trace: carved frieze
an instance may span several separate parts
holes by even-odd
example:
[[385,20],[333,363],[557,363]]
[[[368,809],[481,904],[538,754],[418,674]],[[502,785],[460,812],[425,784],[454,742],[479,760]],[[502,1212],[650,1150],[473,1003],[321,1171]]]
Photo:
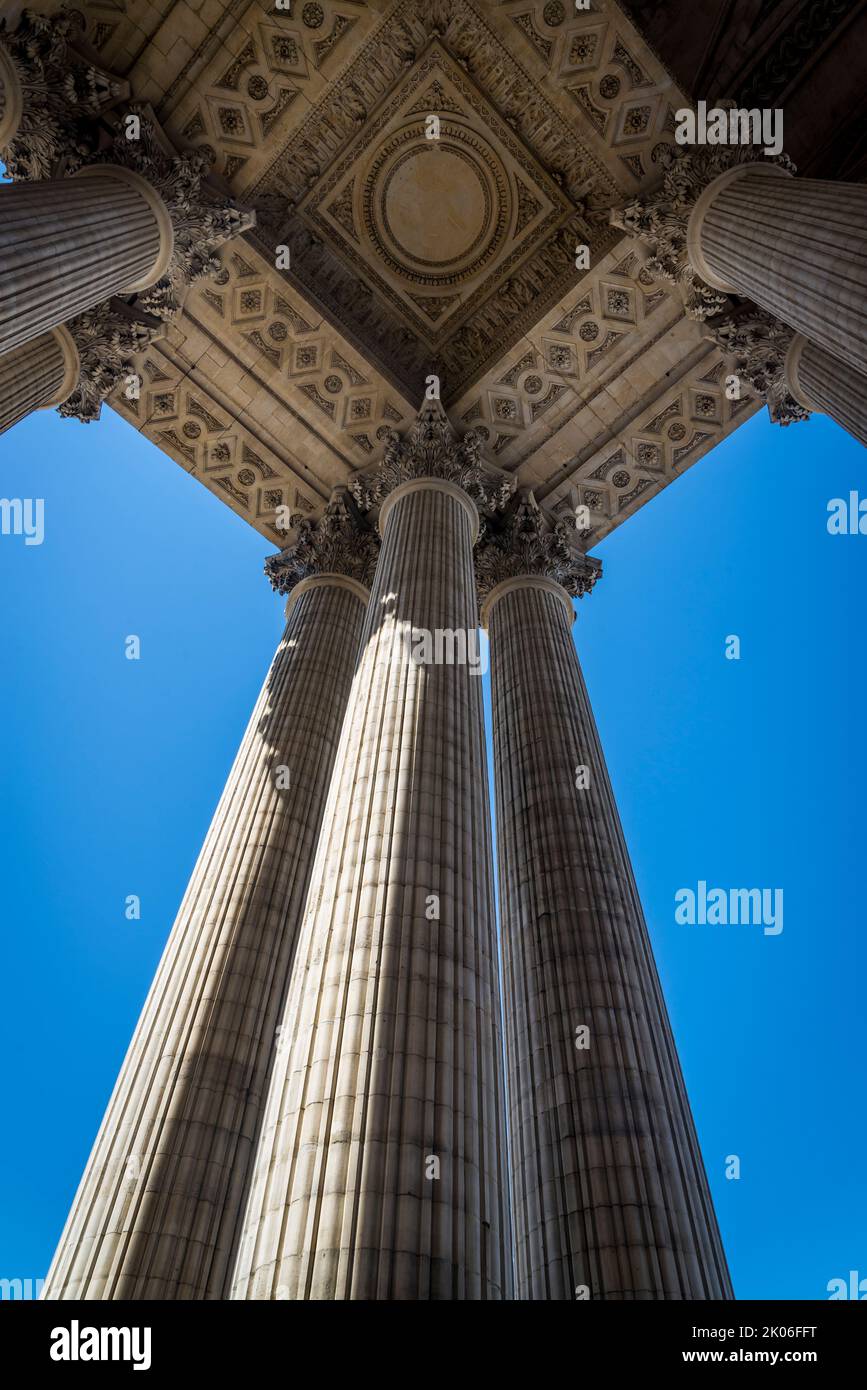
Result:
[[[418,393],[431,369],[440,374],[446,399],[509,337],[513,338],[576,281],[575,248],[579,243],[602,249],[612,240],[604,212],[617,190],[606,170],[582,150],[560,115],[536,94],[532,143],[506,94],[508,116],[502,115],[481,87],[495,50],[504,64],[513,62],[481,24],[471,77],[449,46],[450,24],[441,39],[431,39],[414,7],[406,0],[390,25],[365,47],[381,50],[389,33],[403,45],[408,24],[423,55],[405,71],[400,66],[387,100],[366,118],[371,68],[359,68],[356,86],[351,79],[361,58],[306,121],[252,192],[259,214],[257,241],[261,247],[290,246],[293,279],[371,351],[411,394]],[[439,138],[427,139],[428,114],[440,120]],[[459,53],[468,44],[460,26],[454,39]],[[343,99],[348,91],[355,94],[349,115]]]

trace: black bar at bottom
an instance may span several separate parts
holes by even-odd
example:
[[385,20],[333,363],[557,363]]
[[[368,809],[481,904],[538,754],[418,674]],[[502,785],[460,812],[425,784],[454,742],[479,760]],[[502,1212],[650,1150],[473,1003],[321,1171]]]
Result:
[[218,1374],[221,1385],[235,1375],[246,1390],[255,1377],[289,1385],[334,1384],[341,1374],[387,1384],[420,1380],[429,1385],[438,1370],[487,1389],[501,1370],[513,1384],[516,1375],[547,1379],[553,1374],[579,1376],[591,1366],[598,1372],[656,1372],[703,1366],[810,1366],[824,1373],[862,1365],[867,1322],[859,1303],[806,1301],[707,1303],[533,1303],[440,1305],[230,1302],[48,1302],[0,1301],[0,1335],[4,1365],[45,1374],[52,1380],[131,1376],[168,1384],[183,1375]]

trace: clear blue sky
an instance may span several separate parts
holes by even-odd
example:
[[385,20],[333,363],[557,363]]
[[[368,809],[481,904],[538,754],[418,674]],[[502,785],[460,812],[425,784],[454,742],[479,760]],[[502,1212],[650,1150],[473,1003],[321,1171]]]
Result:
[[[826,502],[867,484],[867,454],[825,418],[781,430],[760,414],[598,547],[606,576],[581,607],[576,635],[630,845],[738,1295],[763,1298],[826,1298],[827,1280],[867,1266],[864,1190],[864,787],[867,776],[864,617],[867,538],[827,535]],[[0,1278],[44,1276],[143,999],[282,625],[281,605],[260,573],[267,542],[108,410],[100,424],[85,427],[42,412],[0,439],[0,496],[45,498],[45,540],[39,547],[0,536],[2,686],[0,690],[0,879],[4,956],[0,987],[4,1072],[0,1158]],[[748,927],[682,927],[674,921],[674,894],[705,879],[711,887],[783,887],[786,925],[777,938]],[[124,899],[141,895],[142,921],[125,921]],[[140,635],[142,660],[125,660],[124,639]],[[741,661],[723,656],[728,634],[741,636]],[[728,1154],[741,1157],[741,1180],[725,1181]]]

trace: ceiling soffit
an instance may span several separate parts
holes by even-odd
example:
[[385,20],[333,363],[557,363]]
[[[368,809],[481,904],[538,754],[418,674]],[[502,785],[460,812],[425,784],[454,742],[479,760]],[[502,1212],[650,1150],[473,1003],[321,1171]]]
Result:
[[[600,0],[581,13],[565,1],[400,0],[391,5],[325,0],[276,11],[264,0],[206,0],[195,14],[183,0],[154,0],[146,15],[127,1],[82,0],[90,38],[156,112],[178,147],[203,149],[239,198],[258,204],[260,231],[221,252],[222,271],[191,290],[179,321],[139,364],[148,388],[137,406],[118,396],[112,402],[126,418],[264,535],[276,540],[275,507],[318,512],[331,487],[379,459],[388,431],[411,419],[426,375],[438,371],[453,421],[481,429],[489,457],[556,508],[587,504],[595,542],[641,506],[758,407],[755,401],[729,403],[714,383],[721,364],[665,288],[651,282],[607,224],[607,208],[657,183],[656,162],[684,98],[616,3]],[[294,266],[288,275],[274,265],[276,244],[289,244]],[[583,274],[573,265],[576,241],[591,248],[591,269]],[[424,118],[433,113],[442,121],[438,148],[425,139]]]
[[[513,6],[477,9],[463,0],[403,0],[392,7],[245,194],[257,207],[260,225],[252,238],[265,255],[281,244],[292,249],[291,280],[405,391],[416,396],[431,370],[441,376],[445,401],[452,400],[580,281],[575,247],[586,244],[594,262],[617,242],[607,216],[610,207],[634,192],[654,166],[654,152],[671,136],[670,81],[643,52],[641,67],[610,17],[591,12],[570,18],[559,0],[516,15]],[[439,141],[425,138],[429,114],[441,120]]]

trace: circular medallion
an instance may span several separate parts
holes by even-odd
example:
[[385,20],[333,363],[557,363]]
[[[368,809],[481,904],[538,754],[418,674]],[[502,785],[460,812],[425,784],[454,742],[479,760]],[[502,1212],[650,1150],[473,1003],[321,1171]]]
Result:
[[490,201],[487,183],[478,165],[461,151],[449,148],[437,149],[422,146],[408,151],[397,160],[384,182],[382,208],[383,227],[393,243],[408,261],[431,267],[446,267],[464,259],[477,249],[490,223]]
[[443,124],[440,140],[425,140],[424,127],[415,123],[395,136],[379,151],[365,181],[363,197],[364,224],[371,243],[393,272],[418,285],[456,284],[474,273],[494,255],[505,235],[509,220],[509,188],[493,152],[476,132]]

